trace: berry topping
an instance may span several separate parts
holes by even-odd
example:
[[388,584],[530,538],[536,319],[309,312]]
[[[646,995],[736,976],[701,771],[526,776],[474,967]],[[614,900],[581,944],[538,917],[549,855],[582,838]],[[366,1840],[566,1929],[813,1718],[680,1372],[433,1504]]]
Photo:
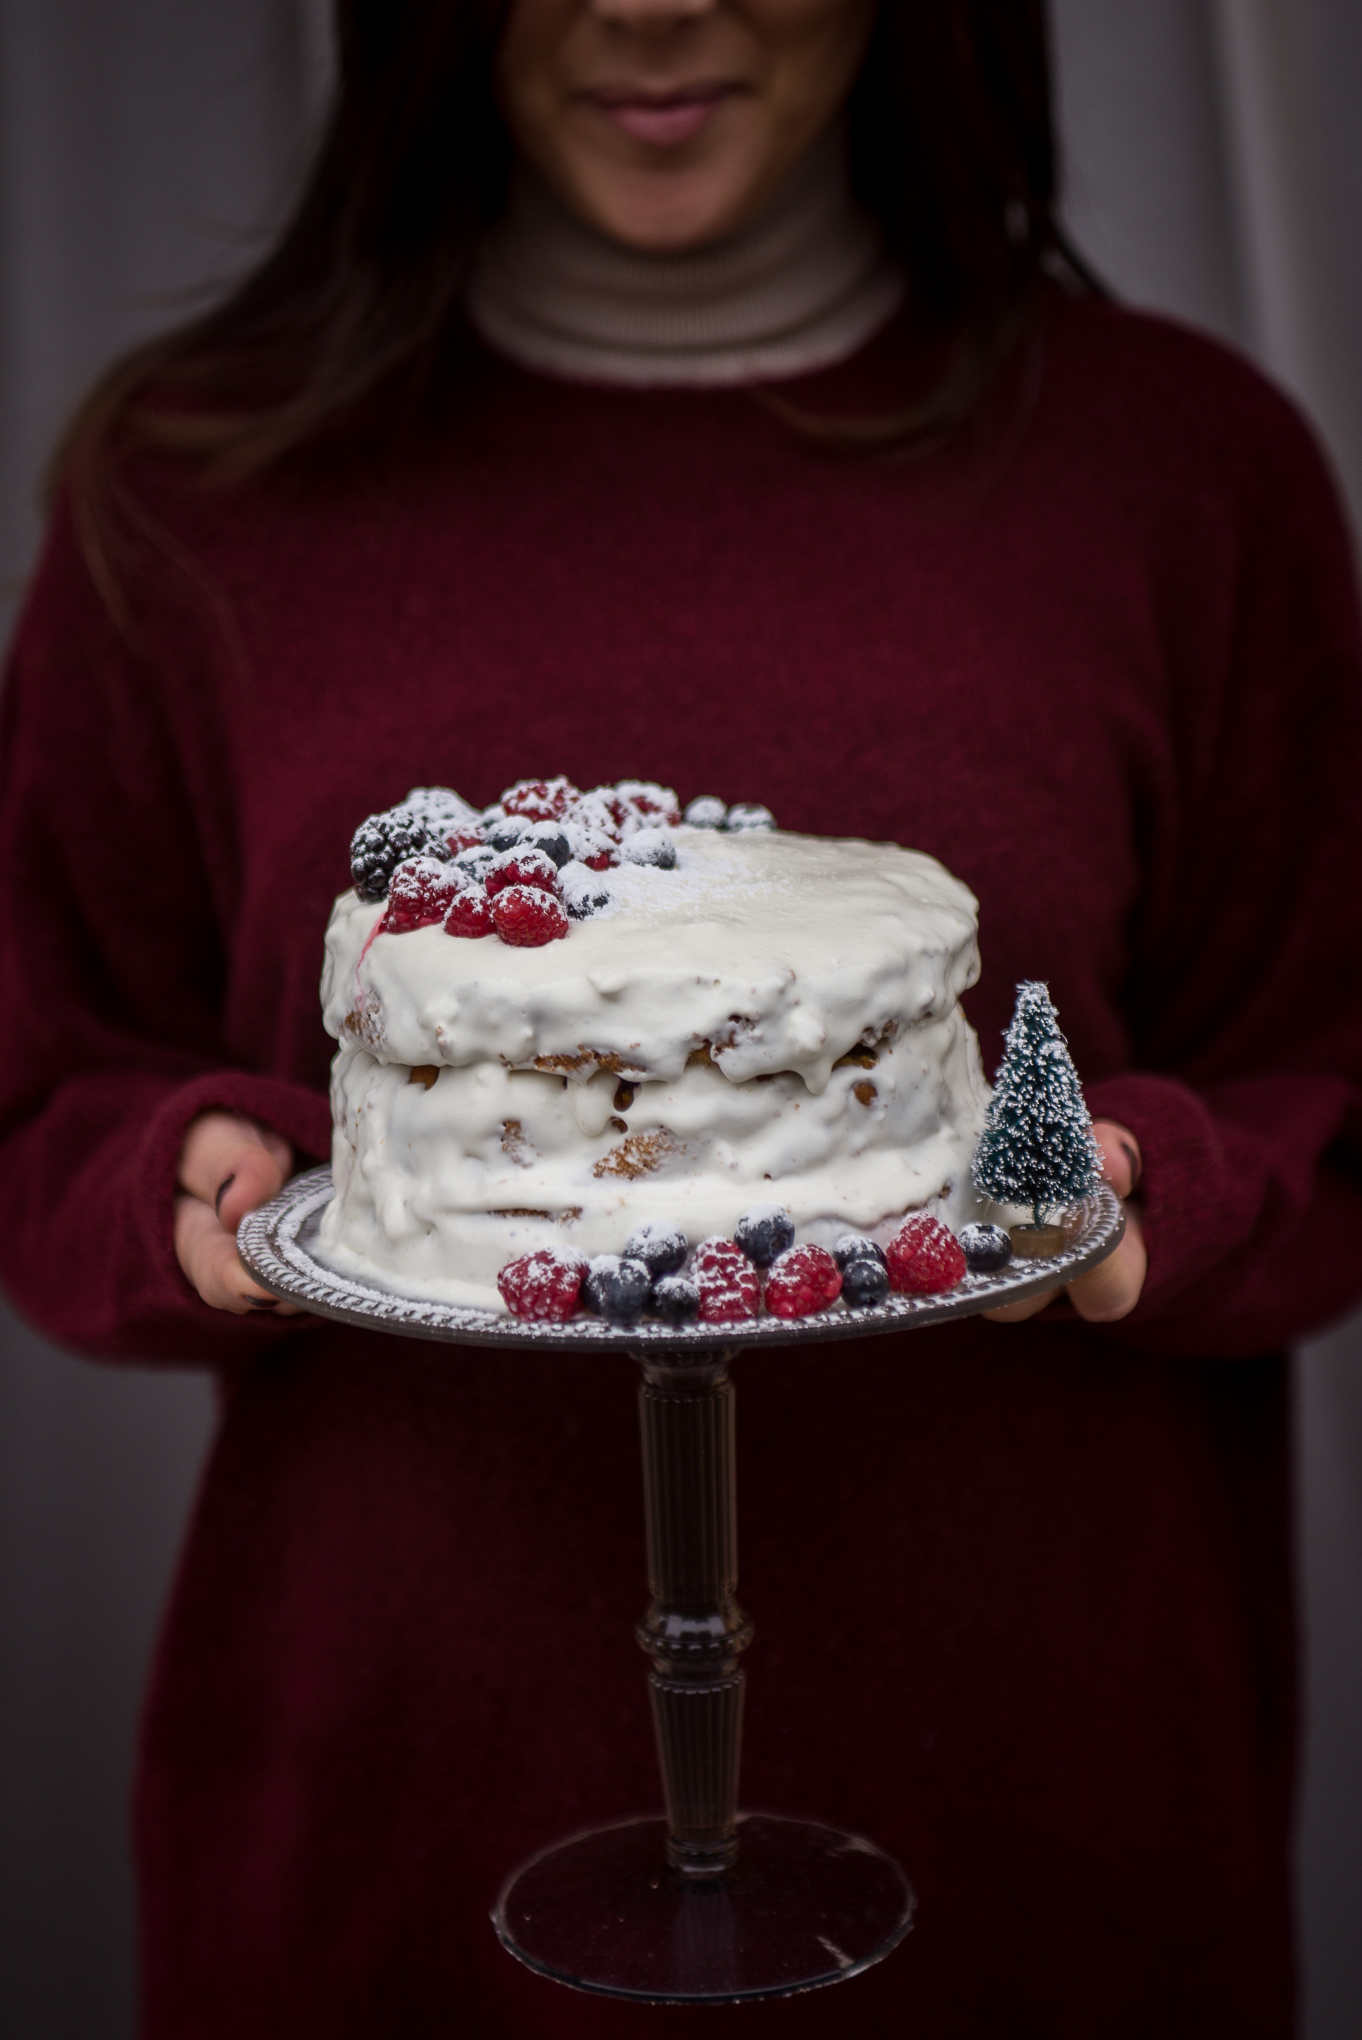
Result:
[[536,1250],[506,1265],[497,1276],[498,1288],[509,1310],[516,1316],[536,1320],[563,1321],[572,1316],[577,1307],[587,1264],[584,1257],[569,1250],[545,1248]]
[[738,803],[728,809],[724,826],[731,832],[764,831],[774,830],[776,826],[775,818],[771,811],[763,805],[751,803]]
[[470,883],[460,887],[456,893],[445,920],[445,932],[451,936],[474,939],[496,934],[489,896],[481,885]]
[[967,1273],[965,1256],[953,1233],[937,1220],[925,1213],[916,1213],[907,1218],[887,1248],[886,1257],[890,1281],[894,1289],[909,1294],[931,1294],[953,1287]]
[[1008,1232],[996,1224],[970,1223],[963,1227],[958,1236],[958,1242],[964,1254],[968,1270],[973,1273],[989,1273],[998,1271],[1012,1259],[1013,1247]]
[[833,1254],[839,1268],[845,1272],[851,1262],[857,1260],[867,1260],[875,1262],[883,1269],[887,1266],[885,1252],[875,1241],[856,1233],[845,1233],[834,1242]]
[[563,867],[558,876],[562,899],[569,915],[574,919],[587,919],[611,905],[611,893],[604,881],[581,863],[573,861]]
[[444,841],[451,855],[456,856],[465,851],[484,847],[484,834],[480,825],[475,824],[467,826],[457,825],[445,833]]
[[765,1300],[767,1310],[778,1317],[793,1318],[812,1314],[836,1299],[843,1286],[843,1278],[831,1254],[817,1245],[805,1244],[788,1248],[772,1262],[766,1277]]
[[651,1287],[651,1277],[645,1265],[636,1259],[607,1254],[592,1258],[582,1289],[584,1305],[613,1324],[630,1325],[638,1322],[649,1299]]
[[404,803],[386,812],[369,816],[354,833],[350,850],[352,882],[360,898],[375,902],[385,896],[396,867],[410,858],[427,855],[442,859],[448,856],[441,828],[429,815]]
[[471,880],[481,884],[497,853],[488,844],[473,846],[457,854],[454,860],[454,866]]
[[715,1237],[703,1241],[696,1250],[691,1272],[699,1295],[699,1318],[705,1323],[731,1323],[757,1316],[761,1298],[761,1280],[756,1270],[743,1252],[731,1241]]
[[571,805],[580,798],[578,789],[562,775],[549,781],[531,780],[519,782],[501,794],[500,804],[508,815],[522,815],[533,821],[561,819]]
[[676,848],[668,833],[663,828],[645,827],[626,838],[621,848],[621,856],[627,862],[669,870],[675,867],[677,860]]
[[491,909],[496,931],[503,941],[512,946],[540,946],[565,936],[569,925],[567,911],[557,898],[535,886],[510,885],[494,897]]
[[710,796],[702,796],[690,801],[684,812],[684,822],[693,827],[711,829],[722,829],[727,816],[727,804],[718,798]]
[[749,1260],[759,1267],[767,1267],[782,1253],[792,1246],[795,1235],[794,1223],[787,1211],[775,1204],[763,1204],[752,1207],[741,1216],[735,1229],[734,1238],[737,1246]]
[[697,1285],[689,1276],[679,1273],[663,1275],[654,1283],[649,1306],[652,1312],[665,1321],[677,1323],[684,1322],[696,1316],[700,1307],[700,1295]]
[[688,1245],[684,1231],[676,1225],[663,1221],[646,1221],[631,1233],[624,1247],[625,1255],[643,1262],[654,1280],[678,1271],[685,1261]]
[[426,856],[407,859],[395,869],[391,880],[387,907],[378,932],[398,934],[442,923],[455,897],[466,883],[451,865]]
[[485,830],[485,840],[495,852],[502,852],[512,848],[529,835],[535,824],[522,815],[501,816],[493,822]]
[[877,1305],[883,1302],[889,1291],[889,1277],[882,1259],[856,1257],[845,1264],[842,1273],[842,1295],[847,1304],[854,1307]]
[[676,826],[681,818],[677,796],[673,790],[653,782],[622,780],[614,789],[616,796],[632,811],[640,826]]
[[496,855],[486,870],[484,881],[488,893],[493,896],[510,887],[532,887],[556,896],[559,888],[557,867],[543,851],[529,845],[518,845]]
[[567,828],[563,825],[555,822],[538,822],[530,825],[527,834],[528,843],[548,856],[556,867],[563,867],[574,855],[574,846]]

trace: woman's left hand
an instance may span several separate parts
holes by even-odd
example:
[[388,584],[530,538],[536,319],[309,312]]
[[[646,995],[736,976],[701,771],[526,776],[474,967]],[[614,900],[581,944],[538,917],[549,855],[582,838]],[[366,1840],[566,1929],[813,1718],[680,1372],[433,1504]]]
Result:
[[[1139,1208],[1126,1204],[1126,1230],[1115,1251],[1094,1268],[1067,1284],[1014,1304],[1004,1305],[981,1314],[998,1323],[1017,1323],[1036,1315],[1065,1290],[1078,1315],[1093,1323],[1117,1321],[1133,1310],[1139,1299],[1146,1274],[1147,1260]],[[1103,1179],[1124,1199],[1130,1199],[1139,1182],[1142,1166],[1138,1140],[1129,1130],[1113,1122],[1095,1121],[1094,1133],[1103,1156]]]

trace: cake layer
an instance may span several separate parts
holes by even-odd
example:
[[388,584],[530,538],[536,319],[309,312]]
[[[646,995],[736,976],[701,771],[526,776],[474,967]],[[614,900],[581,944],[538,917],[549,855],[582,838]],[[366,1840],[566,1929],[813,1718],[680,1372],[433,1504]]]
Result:
[[583,1078],[512,1068],[490,1058],[456,1068],[381,1063],[360,1047],[341,1051],[333,1073],[335,1198],[322,1223],[322,1249],[339,1270],[385,1281],[403,1293],[500,1309],[495,1276],[509,1260],[542,1245],[570,1246],[587,1255],[620,1251],[633,1228],[649,1218],[677,1223],[692,1240],[732,1231],[741,1213],[761,1201],[779,1201],[796,1221],[797,1237],[827,1245],[849,1226],[888,1239],[907,1209],[928,1208],[955,1227],[978,1215],[981,1205],[969,1182],[969,1164],[988,1096],[974,1036],[958,1007],[900,1029],[895,1039],[832,1070],[817,1090],[791,1072],[736,1081],[703,1058],[684,1065],[675,1077],[631,1082],[606,1069]]
[[729,834],[685,827],[670,832],[678,857],[674,870],[627,864],[606,874],[611,906],[541,947],[516,949],[492,936],[459,940],[435,926],[378,935],[385,906],[347,893],[337,901],[328,931],[323,996],[326,1027],[338,1040],[390,1065],[549,1070],[584,1084],[604,1066],[618,1075],[675,1081],[700,1049],[732,1083],[793,1071],[814,1097],[828,1087],[836,1062],[852,1048],[950,1017],[978,972],[974,898],[933,859],[895,846],[767,832]]

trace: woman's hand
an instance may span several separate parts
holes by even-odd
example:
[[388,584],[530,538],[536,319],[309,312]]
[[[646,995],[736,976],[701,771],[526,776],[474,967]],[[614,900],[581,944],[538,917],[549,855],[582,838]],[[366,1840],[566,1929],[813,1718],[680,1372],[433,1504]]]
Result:
[[242,1314],[254,1310],[271,1310],[282,1316],[298,1314],[300,1306],[274,1299],[248,1274],[235,1249],[235,1231],[243,1216],[278,1193],[293,1167],[290,1143],[274,1132],[228,1112],[211,1111],[191,1123],[181,1151],[175,1214],[175,1247],[180,1266],[199,1296],[212,1307]]
[[[1093,1269],[1064,1286],[1075,1310],[1082,1318],[1095,1323],[1113,1322],[1131,1312],[1140,1298],[1146,1271],[1147,1259],[1138,1207],[1126,1204],[1126,1230],[1115,1251]],[[1138,1185],[1142,1166],[1138,1140],[1129,1130],[1113,1122],[1096,1121],[1093,1130],[1104,1158],[1103,1179],[1124,1199],[1130,1198]],[[1034,1316],[1062,1292],[1058,1286],[1029,1299],[983,1312],[984,1317],[1003,1323],[1016,1323]]]

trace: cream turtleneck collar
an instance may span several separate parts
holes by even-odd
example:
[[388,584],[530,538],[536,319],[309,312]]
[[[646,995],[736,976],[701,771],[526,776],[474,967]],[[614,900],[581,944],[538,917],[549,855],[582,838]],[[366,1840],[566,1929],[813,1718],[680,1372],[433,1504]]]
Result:
[[467,302],[472,324],[495,349],[524,367],[576,380],[644,386],[720,386],[799,375],[847,358],[893,315],[905,292],[902,273],[886,256],[876,224],[856,206],[850,188],[843,133],[836,128],[808,152],[769,207],[749,225],[714,245],[669,256],[639,252],[601,235],[567,211],[538,176],[523,167],[515,176],[506,212],[485,238],[470,279]]

